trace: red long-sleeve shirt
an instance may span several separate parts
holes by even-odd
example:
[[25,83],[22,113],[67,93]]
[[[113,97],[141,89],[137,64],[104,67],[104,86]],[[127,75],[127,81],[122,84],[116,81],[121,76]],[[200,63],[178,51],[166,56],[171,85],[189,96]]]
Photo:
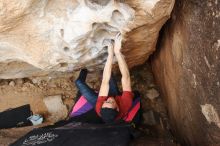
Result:
[[[122,95],[120,96],[116,96],[115,99],[119,108],[119,113],[117,117],[115,118],[118,119],[123,119],[127,114],[132,105],[133,98],[134,96],[132,92],[130,91],[123,91]],[[101,116],[100,113],[102,106],[104,102],[105,101],[106,101],[108,97],[106,96],[99,96],[97,100],[96,107],[96,111],[99,116]]]

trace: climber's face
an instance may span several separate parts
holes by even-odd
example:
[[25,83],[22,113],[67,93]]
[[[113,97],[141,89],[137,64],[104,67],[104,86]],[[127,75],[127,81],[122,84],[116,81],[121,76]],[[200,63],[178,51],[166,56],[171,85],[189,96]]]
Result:
[[102,108],[108,108],[117,109],[118,112],[119,110],[116,100],[115,101],[114,97],[110,97],[103,103]]

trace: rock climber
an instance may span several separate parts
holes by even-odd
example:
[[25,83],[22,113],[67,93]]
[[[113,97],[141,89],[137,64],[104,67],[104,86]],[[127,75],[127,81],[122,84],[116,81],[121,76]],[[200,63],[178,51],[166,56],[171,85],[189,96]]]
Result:
[[[95,107],[95,110],[97,114],[105,123],[109,123],[114,122],[118,120],[122,120],[126,121],[127,116],[128,118],[128,113],[132,106],[134,95],[132,92],[131,85],[130,74],[126,62],[122,53],[121,52],[121,45],[122,37],[120,33],[118,33],[115,38],[115,40],[114,44],[110,41],[106,41],[103,43],[107,46],[108,50],[108,56],[105,64],[101,86],[99,92],[96,92],[85,83],[86,78],[87,74],[87,70],[85,69],[81,70],[81,71],[78,78],[75,82],[76,85],[80,92],[85,98],[89,103],[91,107],[92,106]],[[116,58],[117,59],[120,71],[122,75],[121,79],[123,91],[121,95],[118,89],[117,84],[112,73],[112,68],[113,60],[114,54]],[[86,111],[88,109],[84,106],[88,104],[85,104],[77,106],[82,108],[75,108],[76,110],[72,112],[72,116],[80,115]],[[139,110],[135,110],[133,114],[137,114],[135,113]],[[84,111],[79,112],[81,111],[80,110],[84,109]],[[133,116],[130,117],[134,117],[134,115]]]
[[[96,104],[96,111],[101,118],[107,123],[112,122],[119,119],[123,119],[125,117],[132,105],[133,98],[134,96],[132,92],[131,85],[130,75],[126,62],[122,53],[121,52],[121,45],[122,37],[120,33],[116,35],[114,46],[110,43],[108,46],[108,56],[104,69],[103,73],[103,77],[98,97]],[[109,94],[109,83],[111,76],[113,59],[114,54],[116,58],[117,59],[120,71],[122,75],[121,81],[122,83],[122,87],[123,91],[121,96],[116,91],[114,95]]]

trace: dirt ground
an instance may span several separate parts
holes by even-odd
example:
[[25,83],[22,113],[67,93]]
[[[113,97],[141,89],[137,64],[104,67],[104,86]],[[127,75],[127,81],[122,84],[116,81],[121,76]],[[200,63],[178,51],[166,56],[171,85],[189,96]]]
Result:
[[[48,118],[51,116],[48,110],[43,101],[44,98],[48,96],[58,95],[62,95],[62,100],[68,111],[69,112],[74,104],[74,100],[77,90],[73,82],[77,76],[79,72],[75,72],[73,73],[69,73],[56,78],[48,76],[44,77],[19,79],[11,80],[0,80],[0,112],[5,110],[11,108],[17,107],[26,104],[31,104],[31,110],[36,114],[41,114],[45,118],[44,123],[38,126],[39,127],[50,124],[59,120],[67,118],[65,116],[59,119],[52,119]],[[140,127],[141,137],[133,142],[132,145],[144,145],[146,144],[154,146],[155,145],[177,145],[175,140],[170,132],[170,129],[168,121],[167,114],[163,101],[158,92],[156,84],[154,82],[153,76],[150,65],[147,63],[139,67],[132,69],[131,74],[132,86],[133,90],[138,90],[141,94],[142,101],[143,115],[142,123]],[[6,129],[0,130],[0,146],[4,146],[8,145],[27,133],[37,126],[29,126],[29,127]],[[97,71],[93,71],[88,74],[87,81],[91,87],[95,89],[99,89],[102,73]],[[117,74],[116,76],[118,84],[120,88],[120,74]]]

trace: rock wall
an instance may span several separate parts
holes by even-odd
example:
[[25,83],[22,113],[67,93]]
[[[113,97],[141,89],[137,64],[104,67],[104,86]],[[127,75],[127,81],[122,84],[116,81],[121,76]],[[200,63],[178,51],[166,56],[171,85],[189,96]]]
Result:
[[170,15],[174,4],[174,0],[127,0],[123,1],[109,0],[42,0],[38,1],[34,0],[0,0],[0,78],[18,78],[45,75],[49,73],[60,72],[69,72],[84,67],[95,69],[102,68],[106,58],[107,53],[102,41],[114,39],[114,36],[120,31],[123,35],[124,39],[123,46],[123,51],[130,67],[144,63],[150,54],[155,50],[155,46],[158,36],[159,31]]
[[172,129],[174,134],[182,143],[184,145],[203,146],[220,145],[220,63],[220,28],[219,30],[220,23],[219,19],[220,15],[220,6],[219,1],[215,0],[211,1],[191,0],[177,0],[174,7],[171,18],[161,33],[161,38],[158,44],[158,49],[152,59],[152,63],[153,71],[162,93],[165,98]]

